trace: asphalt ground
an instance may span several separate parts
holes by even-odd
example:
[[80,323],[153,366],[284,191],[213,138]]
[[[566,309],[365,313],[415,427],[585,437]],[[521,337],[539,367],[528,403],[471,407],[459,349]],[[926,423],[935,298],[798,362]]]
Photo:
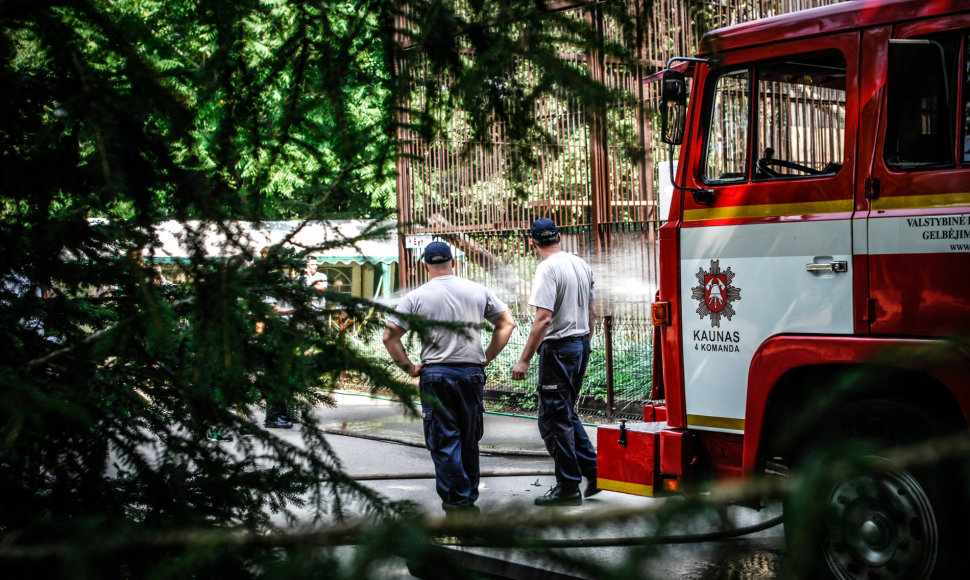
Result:
[[[348,473],[391,500],[411,500],[430,518],[443,517],[433,478],[433,466],[424,444],[421,417],[409,415],[401,403],[360,394],[338,393],[335,407],[319,407],[314,414]],[[666,502],[679,502],[679,498],[649,498],[605,491],[585,500],[581,506],[547,508],[535,506],[533,500],[554,485],[553,464],[540,438],[535,418],[486,413],[484,435],[481,444],[480,518],[547,516],[551,511],[576,521],[598,518],[608,513],[651,512]],[[664,545],[651,552],[646,565],[651,578],[734,580],[788,577],[781,525],[733,539]],[[459,547],[475,564],[501,578],[580,578],[584,575],[544,561],[531,551]],[[769,508],[758,511],[730,505],[712,516],[663,530],[665,535],[717,533],[725,529],[753,526],[777,516],[780,510]],[[650,535],[641,519],[603,526],[551,529],[546,538],[601,542]],[[594,547],[568,547],[571,556],[608,566],[633,565],[634,548],[598,545]],[[384,578],[412,578],[404,563],[381,572]],[[276,430],[279,436],[299,442],[299,433]],[[591,426],[586,429],[596,446],[596,428]]]

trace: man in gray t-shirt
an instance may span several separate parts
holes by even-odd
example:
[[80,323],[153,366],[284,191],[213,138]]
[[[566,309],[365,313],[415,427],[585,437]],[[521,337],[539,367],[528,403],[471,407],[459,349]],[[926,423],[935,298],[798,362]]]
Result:
[[583,476],[587,478],[586,497],[599,492],[596,481],[596,451],[575,411],[575,406],[587,368],[590,352],[590,333],[593,326],[593,273],[588,264],[579,257],[562,251],[560,233],[552,219],[540,218],[534,222],[530,230],[531,244],[542,260],[537,268],[529,304],[536,308],[534,323],[519,360],[512,369],[512,379],[525,380],[532,357],[539,352],[538,386],[539,431],[548,451],[554,460],[557,484],[545,496],[535,498],[536,506],[581,505],[583,496],[579,489]]
[[[437,491],[446,512],[461,510],[477,511],[475,504],[479,494],[479,442],[483,433],[483,395],[485,379],[484,367],[503,349],[516,325],[506,305],[484,286],[454,276],[454,261],[448,244],[433,241],[424,251],[424,266],[430,277],[429,281],[406,296],[396,309],[398,314],[389,317],[383,341],[392,359],[412,377],[420,377],[425,438],[435,466]],[[407,316],[417,316],[432,322],[447,323],[453,326],[432,324],[422,341],[421,362],[415,365],[407,355],[401,339],[411,326]],[[493,323],[494,329],[488,347],[483,348],[480,331],[483,319]]]

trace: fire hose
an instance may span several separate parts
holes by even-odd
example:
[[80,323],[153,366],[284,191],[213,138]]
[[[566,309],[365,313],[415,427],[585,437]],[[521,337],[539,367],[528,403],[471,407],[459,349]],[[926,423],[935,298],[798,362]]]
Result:
[[687,544],[719,541],[741,537],[770,529],[782,523],[784,517],[779,515],[759,523],[734,529],[692,534],[653,535],[606,538],[548,539],[525,539],[520,537],[500,545],[493,541],[487,541],[474,538],[450,538],[438,543],[443,546],[484,547],[502,547],[526,549],[592,548],[637,546],[671,544]]
[[[513,547],[531,549],[620,547],[667,544],[690,544],[725,540],[757,533],[774,527],[782,523],[784,517],[780,515],[748,526],[702,533],[653,536],[635,536],[615,538],[543,539],[529,539],[517,538],[504,545],[500,545],[494,541],[471,537],[467,538],[450,537],[437,542],[443,546],[486,547]],[[322,429],[326,433],[335,435],[353,437],[376,441],[406,445],[424,448],[423,444],[399,438],[371,435],[339,429]],[[480,473],[482,478],[541,476],[554,475],[554,469],[511,469],[486,471]],[[354,475],[350,478],[359,481],[403,480],[414,479],[435,479],[434,472],[414,473]],[[544,453],[514,450],[491,450],[487,453],[494,455],[544,456]]]

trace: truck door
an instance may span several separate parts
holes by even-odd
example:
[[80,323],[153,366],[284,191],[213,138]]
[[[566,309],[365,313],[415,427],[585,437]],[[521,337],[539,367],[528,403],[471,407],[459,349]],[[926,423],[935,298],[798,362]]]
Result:
[[704,107],[695,121],[691,159],[684,178],[688,185],[714,191],[714,201],[708,206],[684,195],[679,245],[683,372],[686,426],[735,433],[743,432],[749,364],[765,339],[780,334],[849,334],[853,332],[853,281],[852,220],[855,209],[856,132],[858,113],[858,33],[845,34],[718,53],[719,65],[702,79]]
[[869,329],[873,335],[931,336],[966,336],[970,323],[970,300],[968,296],[970,261],[970,95],[968,88],[968,38],[970,34],[970,15],[957,15],[900,26],[872,38],[863,51],[866,93],[880,95],[881,115],[877,133],[862,141],[873,146],[861,152],[871,170],[867,190],[871,203],[868,223],[869,283],[871,300],[869,304]]

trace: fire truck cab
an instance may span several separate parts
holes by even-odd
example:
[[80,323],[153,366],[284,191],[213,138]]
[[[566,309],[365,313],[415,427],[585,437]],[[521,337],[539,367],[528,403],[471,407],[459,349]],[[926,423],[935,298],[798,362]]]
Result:
[[966,432],[970,418],[970,5],[960,0],[858,0],[719,29],[704,36],[698,56],[673,60],[663,76],[663,140],[680,149],[668,222],[660,230],[660,288],[655,306],[655,390],[664,392],[664,404],[646,407],[643,423],[603,426],[598,429],[599,488],[650,496],[683,491],[704,481],[769,475],[791,477],[832,458],[854,454],[868,462],[804,488],[799,496],[786,500],[785,527],[791,556],[803,577],[918,579],[947,577],[966,558],[970,480],[966,457],[928,444],[940,457],[907,464],[889,450]]

